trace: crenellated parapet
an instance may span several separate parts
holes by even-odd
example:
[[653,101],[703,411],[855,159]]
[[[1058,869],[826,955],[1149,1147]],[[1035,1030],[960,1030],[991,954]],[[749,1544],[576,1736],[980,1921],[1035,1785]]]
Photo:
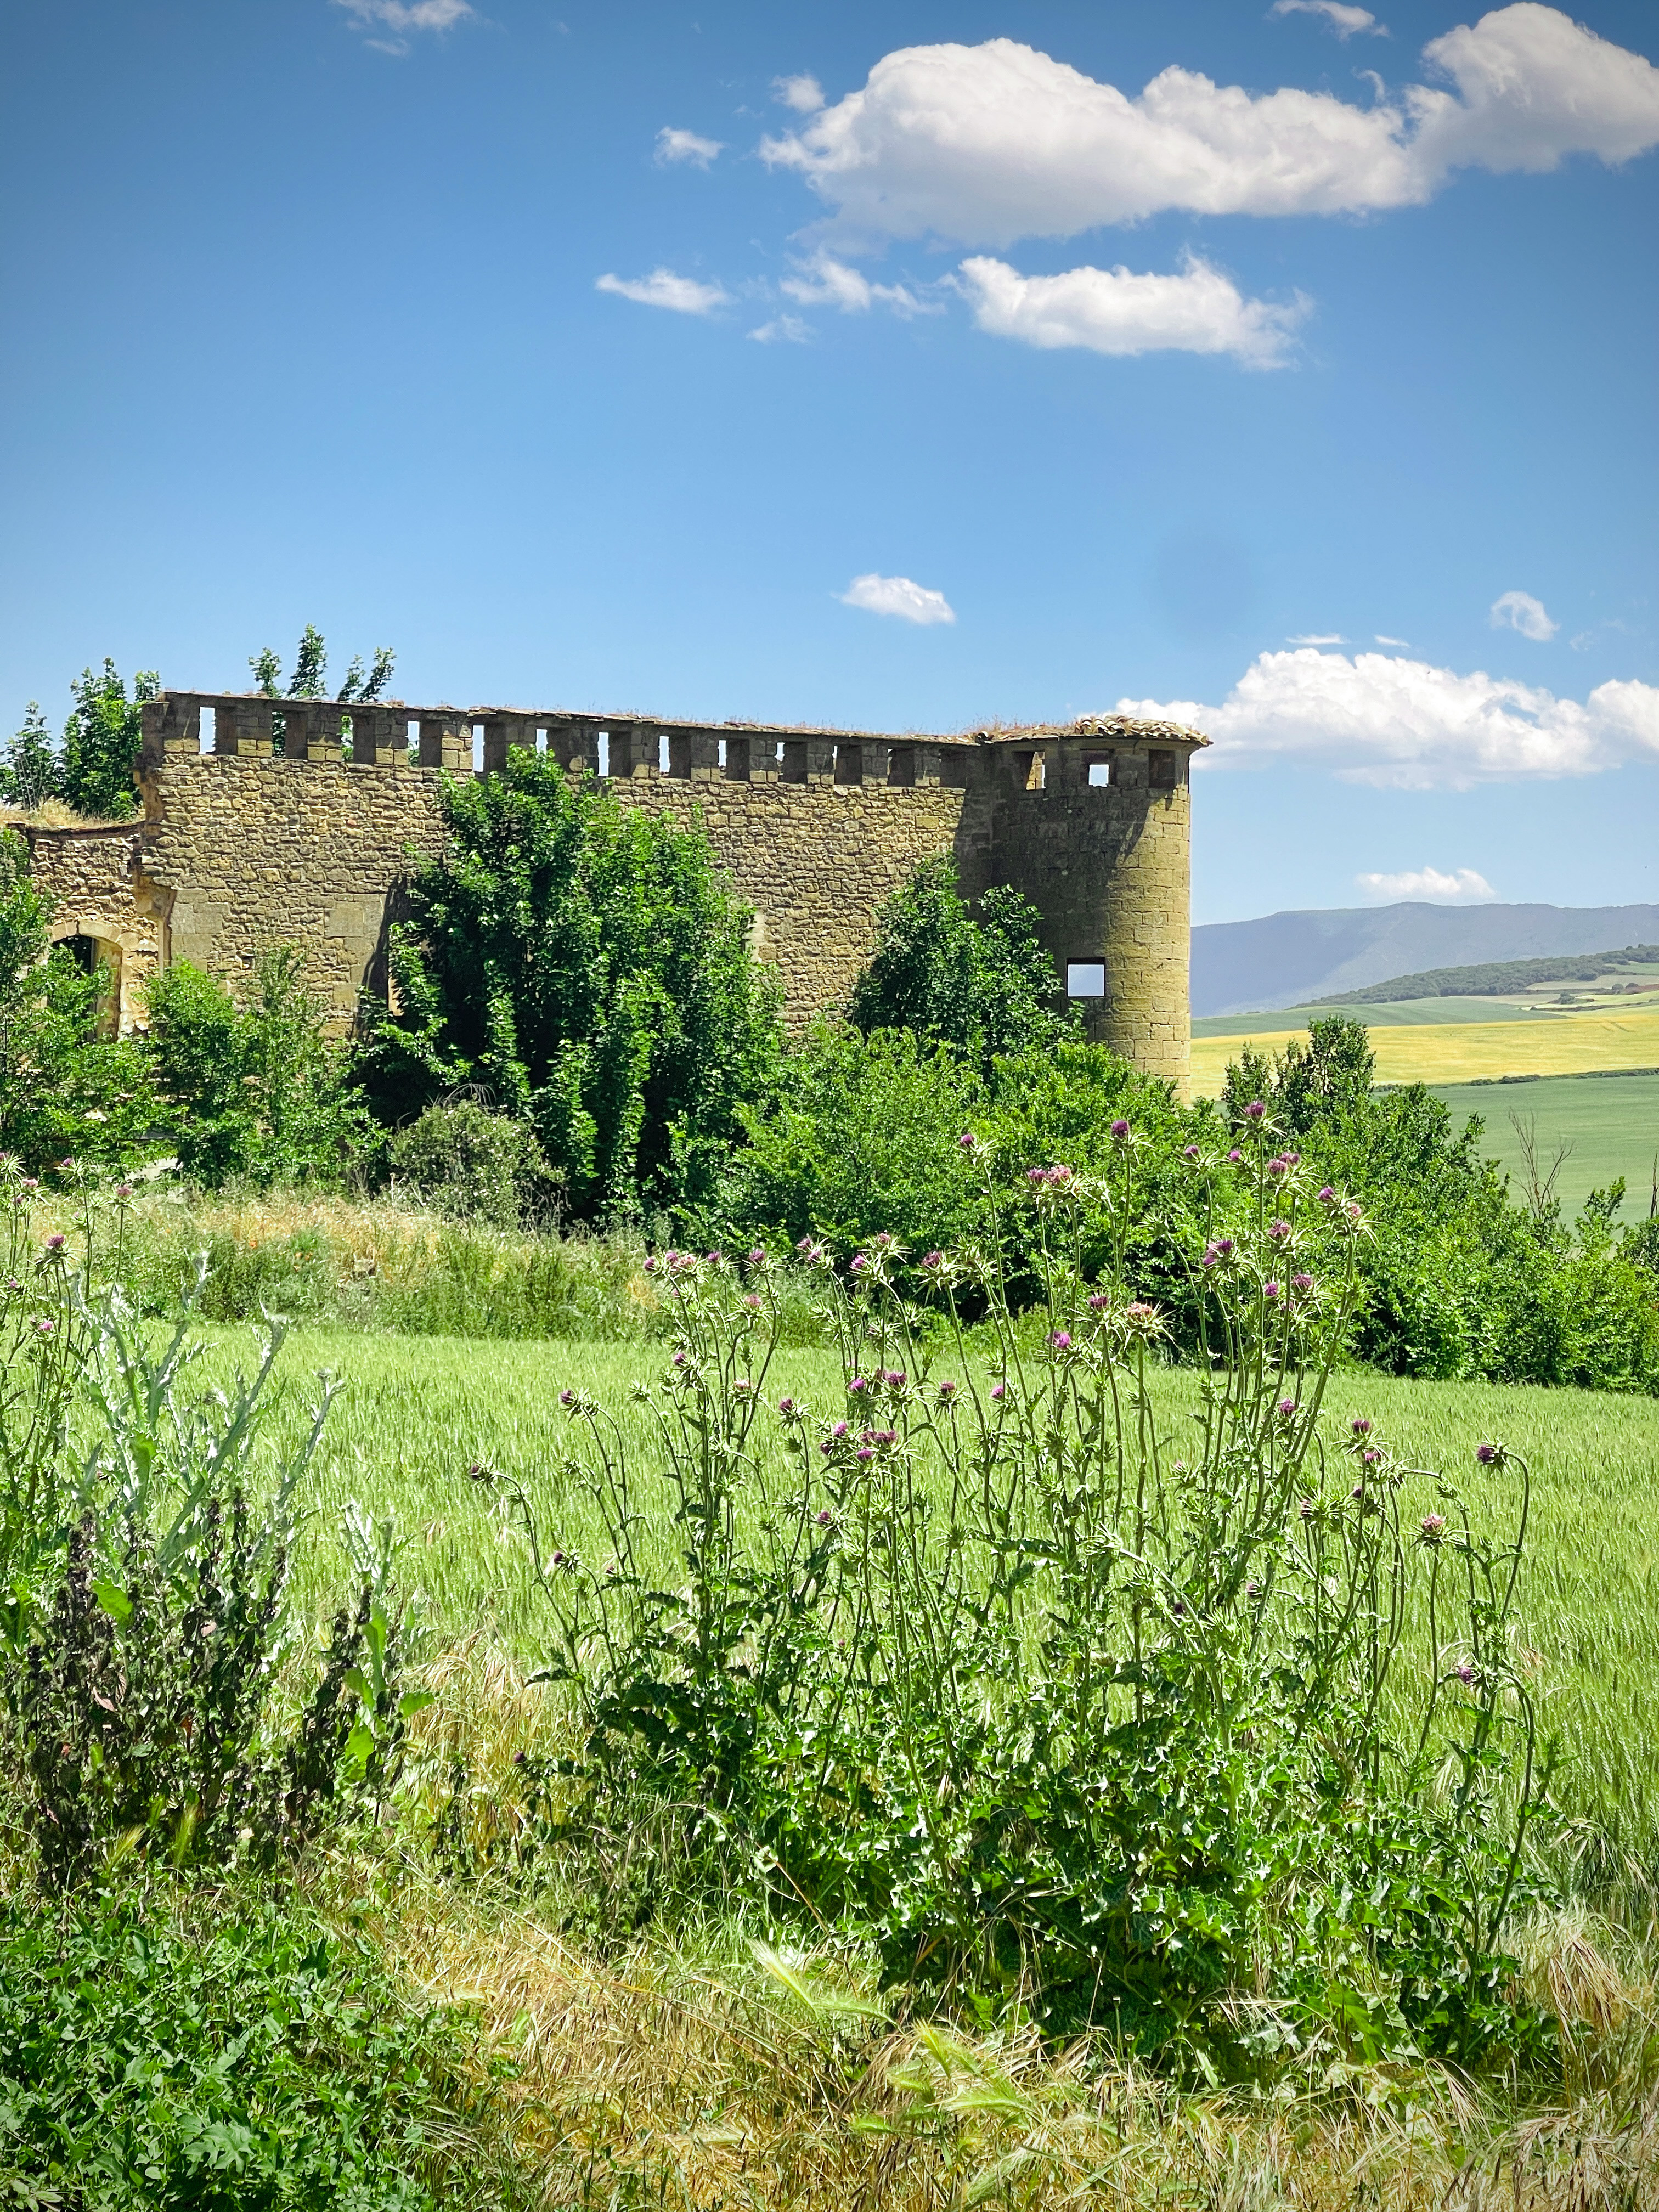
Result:
[[[955,735],[900,734],[518,708],[353,704],[249,694],[167,691],[143,706],[143,822],[81,836],[126,839],[133,852],[105,870],[110,894],[98,941],[143,943],[143,965],[181,957],[235,979],[270,943],[298,942],[343,1026],[363,994],[387,988],[389,940],[412,868],[442,848],[442,779],[499,772],[517,747],[607,782],[620,801],[701,823],[739,894],[754,908],[757,956],[776,963],[793,1021],[840,1006],[873,945],[875,909],[929,856],[952,853],[969,894],[1007,883],[1035,902],[1061,985],[1084,1006],[1090,1031],[1151,1072],[1184,1084],[1188,1054],[1189,761],[1206,739],[1176,725],[1106,715],[1060,726],[990,727]],[[37,840],[37,873],[70,867],[68,853]],[[117,915],[122,871],[144,914]]]

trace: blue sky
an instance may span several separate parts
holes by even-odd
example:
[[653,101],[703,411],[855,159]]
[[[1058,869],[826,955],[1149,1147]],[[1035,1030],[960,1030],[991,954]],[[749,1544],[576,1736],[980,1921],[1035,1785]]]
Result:
[[60,721],[74,672],[106,654],[182,685],[240,686],[249,653],[319,624],[335,663],[393,644],[401,696],[942,729],[1150,702],[1196,717],[1218,740],[1195,793],[1195,920],[1426,893],[1589,903],[1659,898],[1659,559],[1656,558],[1659,25],[1638,0],[1471,11],[1449,0],[1377,8],[1222,0],[643,5],[504,0],[11,0],[5,52],[0,373],[0,721],[14,728],[30,697]]

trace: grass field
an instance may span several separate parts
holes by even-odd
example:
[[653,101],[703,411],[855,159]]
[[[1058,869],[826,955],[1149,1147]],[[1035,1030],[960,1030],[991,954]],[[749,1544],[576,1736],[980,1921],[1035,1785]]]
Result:
[[1620,1221],[1644,1219],[1649,1210],[1655,1159],[1659,1152],[1659,1075],[1553,1078],[1534,1082],[1433,1086],[1460,1125],[1471,1114],[1481,1115],[1486,1124],[1481,1149],[1519,1180],[1523,1149],[1511,1115],[1534,1127],[1540,1166],[1547,1167],[1560,1144],[1571,1146],[1554,1187],[1569,1215],[1577,1212],[1592,1188],[1605,1188],[1622,1175],[1629,1188]]
[[[1626,1013],[1601,1009],[1510,1021],[1484,1018],[1460,1022],[1373,1027],[1377,1081],[1449,1084],[1511,1075],[1565,1075],[1602,1071],[1659,1068],[1659,1012],[1647,1010]],[[1237,1057],[1243,1035],[1207,1036],[1194,1034],[1190,1084],[1194,1096],[1216,1096],[1228,1062]],[[1306,1031],[1269,1015],[1249,1036],[1261,1050],[1274,1052]],[[1376,1009],[1358,1010],[1369,1020]]]
[[[1343,1013],[1374,1030],[1486,1023],[1512,1023],[1540,1018],[1536,1010],[1509,1000],[1473,997],[1426,999],[1385,1004],[1346,1005],[1340,1002],[1295,1011],[1302,1034],[1314,1018]],[[1191,1025],[1192,1040],[1251,1037],[1288,1022],[1292,1017],[1282,1012],[1195,1018]],[[1551,1021],[1571,1018],[1571,1009],[1546,1012]]]
[[[420,1590],[434,1637],[444,1642],[478,1632],[523,1659],[538,1651],[538,1620],[517,1534],[466,1470],[477,1459],[519,1477],[539,1502],[547,1541],[592,1553],[600,1534],[590,1505],[567,1469],[573,1437],[556,1396],[567,1383],[594,1393],[611,1409],[635,1450],[647,1447],[648,1428],[629,1389],[661,1370],[651,1350],[619,1346],[489,1344],[308,1329],[291,1337],[282,1358],[290,1391],[281,1420],[289,1435],[301,1424],[307,1374],[330,1368],[347,1383],[324,1436],[299,1573],[300,1602],[319,1614],[342,1585],[339,1509],[351,1498],[379,1515],[393,1510],[408,1540],[404,1578]],[[1547,1709],[1573,1762],[1565,1795],[1644,1854],[1659,1853],[1659,1737],[1651,1726],[1659,1684],[1659,1405],[1649,1400],[1504,1387],[1401,1382],[1359,1373],[1339,1377],[1328,1401],[1334,1423],[1364,1412],[1415,1466],[1452,1473],[1478,1510],[1505,1522],[1514,1498],[1473,1463],[1474,1444],[1496,1435],[1530,1459],[1537,1484],[1524,1634],[1539,1658]],[[781,1354],[765,1386],[830,1409],[840,1389],[839,1370],[828,1353]],[[1157,1404],[1170,1438],[1179,1440],[1194,1396],[1194,1376],[1173,1370],[1157,1377]],[[245,1352],[248,1332],[213,1331],[212,1364],[223,1368]],[[653,1518],[665,1554],[669,1534],[660,1515]]]

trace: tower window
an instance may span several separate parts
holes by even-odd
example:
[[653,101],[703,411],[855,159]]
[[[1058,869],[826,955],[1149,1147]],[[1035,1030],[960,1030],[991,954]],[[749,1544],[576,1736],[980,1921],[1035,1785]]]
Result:
[[1103,960],[1070,960],[1066,966],[1066,996],[1072,1000],[1104,999],[1106,995],[1106,970]]
[[1173,751],[1153,750],[1149,753],[1149,784],[1152,789],[1173,789],[1176,783],[1176,756]]

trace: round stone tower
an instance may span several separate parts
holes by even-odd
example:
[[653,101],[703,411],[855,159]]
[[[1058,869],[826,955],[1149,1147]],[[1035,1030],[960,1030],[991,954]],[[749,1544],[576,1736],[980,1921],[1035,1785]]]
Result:
[[984,732],[993,799],[989,878],[1018,889],[1036,903],[1068,997],[1084,1009],[1087,1034],[1186,1094],[1189,1057],[1190,762],[1208,739],[1181,726],[1106,715],[1057,729]]

